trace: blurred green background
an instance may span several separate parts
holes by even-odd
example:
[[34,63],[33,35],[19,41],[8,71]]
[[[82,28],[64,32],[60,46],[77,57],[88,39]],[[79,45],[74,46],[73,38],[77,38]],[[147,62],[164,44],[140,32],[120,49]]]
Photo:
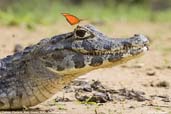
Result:
[[73,14],[81,18],[86,19],[92,22],[93,23],[104,23],[118,21],[130,21],[134,22],[138,21],[143,22],[143,21],[148,22],[146,21],[155,22],[170,22],[171,18],[171,0],[0,0],[0,25],[16,26],[24,24],[25,25],[29,28],[38,24],[47,25],[54,24],[52,23],[60,22],[64,19],[61,15],[60,13],[64,13],[65,12]]

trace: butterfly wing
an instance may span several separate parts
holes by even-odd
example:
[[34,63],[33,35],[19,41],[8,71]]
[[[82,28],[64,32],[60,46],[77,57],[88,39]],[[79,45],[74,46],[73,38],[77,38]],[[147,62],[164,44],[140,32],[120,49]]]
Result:
[[62,14],[71,25],[74,25],[79,23],[80,21],[80,19],[73,15],[66,13],[62,13]]

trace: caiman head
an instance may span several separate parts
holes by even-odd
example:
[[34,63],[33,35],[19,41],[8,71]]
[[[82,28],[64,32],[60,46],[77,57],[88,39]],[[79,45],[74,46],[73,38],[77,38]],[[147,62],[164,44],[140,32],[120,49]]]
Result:
[[87,25],[83,26],[77,26],[73,32],[68,33],[57,36],[55,36],[48,41],[48,43],[45,41],[40,42],[40,44],[45,44],[41,46],[43,51],[44,49],[44,53],[41,59],[44,63],[46,67],[56,72],[61,75],[78,75],[83,74],[90,71],[98,68],[109,67],[122,63],[138,56],[141,55],[148,50],[149,42],[148,38],[142,35],[137,35],[137,34],[132,37],[128,38],[111,38],[98,31],[96,28],[90,25]]

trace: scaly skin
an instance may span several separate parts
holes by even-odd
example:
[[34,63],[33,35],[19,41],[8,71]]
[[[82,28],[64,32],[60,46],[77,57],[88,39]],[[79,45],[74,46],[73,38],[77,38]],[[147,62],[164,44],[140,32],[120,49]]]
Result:
[[120,64],[138,56],[142,54],[148,50],[149,40],[145,36],[141,35],[136,35],[130,38],[124,39],[110,38],[106,36],[90,25],[83,26],[77,26],[73,32],[68,33],[55,36],[50,39],[45,39],[39,42],[38,44],[25,48],[22,52],[16,53],[13,55],[0,60],[0,110],[8,110],[21,109],[24,107],[28,107],[36,105],[46,100],[60,90],[67,84],[79,76],[91,71],[95,69],[114,66]]

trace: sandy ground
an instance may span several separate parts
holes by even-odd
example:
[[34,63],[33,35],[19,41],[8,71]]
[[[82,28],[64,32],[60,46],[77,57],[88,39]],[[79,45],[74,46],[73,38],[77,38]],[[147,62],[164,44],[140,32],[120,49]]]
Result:
[[[146,101],[138,102],[140,101],[126,99],[122,101],[115,100],[100,104],[84,104],[77,101],[74,96],[74,92],[68,93],[64,93],[64,91],[58,92],[55,96],[61,97],[65,97],[73,100],[69,102],[58,102],[54,103],[54,99],[38,106],[42,110],[47,110],[51,112],[67,114],[171,114],[171,31],[171,23],[129,23],[121,22],[119,23],[109,23],[102,26],[97,26],[100,30],[112,37],[124,37],[131,36],[136,33],[146,34],[151,40],[152,43],[150,47],[150,51],[143,56],[137,59],[131,61],[123,65],[120,65],[112,68],[100,69],[91,72],[78,78],[85,80],[98,80],[104,85],[112,89],[121,89],[125,88],[130,90],[141,91],[145,93],[145,97],[151,99]],[[66,24],[56,24],[52,26],[46,27],[39,26],[34,30],[29,31],[22,26],[20,27],[5,27],[1,26],[0,29],[1,36],[0,39],[0,59],[8,55],[13,53],[14,48],[16,44],[21,44],[22,46],[26,46],[38,42],[40,39],[55,35],[56,34],[64,33],[73,29],[73,28]],[[163,97],[167,97],[167,101],[162,101]],[[158,97],[151,98],[151,96],[160,96]],[[162,86],[159,85],[164,82]]]

